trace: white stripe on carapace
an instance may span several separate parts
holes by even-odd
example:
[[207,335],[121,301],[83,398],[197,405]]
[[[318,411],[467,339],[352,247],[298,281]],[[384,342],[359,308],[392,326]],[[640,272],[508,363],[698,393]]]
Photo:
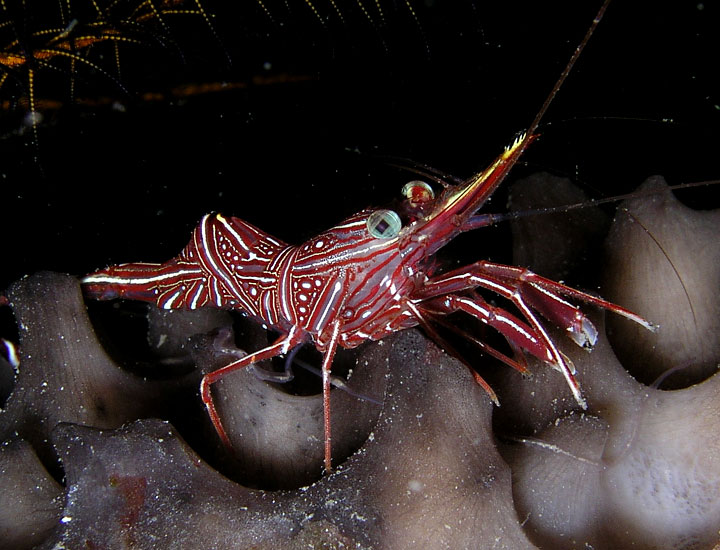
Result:
[[172,307],[174,303],[180,295],[182,293],[182,289],[179,289],[167,299],[163,301],[161,305],[162,309],[172,309]]
[[259,283],[265,283],[269,285],[274,285],[278,278],[259,275],[249,275],[244,273],[237,276],[243,281],[253,281]]
[[279,259],[277,275],[277,290],[276,294],[279,301],[279,309],[286,320],[294,325],[298,322],[295,313],[295,305],[292,301],[292,287],[291,283],[292,267],[298,254],[298,247],[288,247],[278,256],[283,256]]
[[[202,274],[202,269],[183,269],[151,276],[128,278],[128,276],[90,275],[82,279],[82,283],[86,284],[93,283],[120,284],[125,285],[144,285],[150,283],[159,282],[179,276],[190,275],[197,275]],[[149,266],[159,267],[160,264],[146,264]]]
[[285,257],[298,247],[291,246],[287,246],[276,254],[269,265],[266,267],[266,271],[276,274],[281,264],[284,261]]
[[217,278],[213,277],[211,281],[211,286],[214,296],[215,303],[218,307],[222,307],[222,297],[218,286],[218,282]]
[[[334,284],[330,295],[326,297],[326,291],[328,287],[325,288],[321,294],[310,318],[311,319],[317,319],[312,323],[311,330],[320,331],[324,328],[328,315],[335,302],[335,298],[341,290],[343,286],[341,281],[337,280]],[[322,309],[319,316],[316,318],[315,311],[322,305]]]
[[296,272],[315,271],[322,267],[331,266],[335,266],[343,262],[355,259],[359,256],[367,256],[372,255],[372,252],[380,249],[378,253],[384,248],[388,248],[399,240],[397,236],[395,238],[386,240],[374,245],[359,248],[355,246],[348,245],[348,249],[341,251],[334,251],[330,254],[314,254],[307,257],[308,258],[316,257],[322,258],[308,263],[304,260],[293,267]]
[[349,222],[345,224],[338,225],[333,227],[332,230],[345,229],[356,227],[361,227],[366,225],[368,221],[364,218],[357,221],[351,222]]
[[198,302],[202,294],[204,289],[204,285],[203,284],[199,284],[196,288],[193,296],[190,302],[190,309],[197,309]]
[[278,320],[278,316],[276,311],[274,311],[274,305],[272,302],[273,291],[264,291],[261,296],[260,305],[263,311],[263,314],[259,316],[261,317],[272,325],[277,324]]
[[248,252],[250,251],[250,247],[245,243],[242,237],[230,224],[220,213],[216,214],[216,218],[227,230],[234,237],[241,248]]
[[[207,271],[223,280],[227,288],[233,296],[240,294],[236,290],[236,282],[225,268],[215,247],[217,243],[216,235],[214,233],[212,237],[208,237],[209,215],[206,215],[201,222],[201,239],[200,246],[198,246],[199,258],[203,263],[208,262],[210,266]],[[219,292],[217,292],[216,304],[222,308],[222,300]]]
[[[257,256],[257,245],[255,250],[248,245],[243,238],[232,225],[231,223],[220,214],[217,214],[216,217],[221,224],[227,229],[231,236],[233,236],[239,245],[247,254],[237,260],[240,261],[253,261],[258,260],[261,262],[270,262],[272,258],[264,256]],[[252,226],[241,221],[247,231],[252,233],[258,242],[255,244],[260,244],[264,242],[273,246],[279,247],[283,244],[268,235],[258,230]],[[226,234],[226,238],[231,240]]]

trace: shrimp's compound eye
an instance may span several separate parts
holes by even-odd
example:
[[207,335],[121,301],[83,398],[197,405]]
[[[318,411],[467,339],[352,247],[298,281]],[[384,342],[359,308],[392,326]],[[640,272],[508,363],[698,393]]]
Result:
[[434,199],[434,193],[430,185],[425,182],[416,180],[406,183],[403,187],[401,193],[405,197],[414,205],[422,204]]
[[367,229],[372,236],[377,238],[388,239],[395,237],[399,234],[402,224],[399,215],[391,210],[382,209],[374,212],[367,218]]

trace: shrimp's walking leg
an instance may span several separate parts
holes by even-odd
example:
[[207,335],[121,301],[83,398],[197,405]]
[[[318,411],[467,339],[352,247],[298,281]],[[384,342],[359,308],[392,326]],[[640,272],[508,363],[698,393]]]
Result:
[[[563,328],[577,345],[590,349],[597,341],[597,330],[580,309],[563,298],[567,297],[597,306],[625,317],[651,330],[657,328],[641,317],[628,310],[610,302],[540,276],[526,269],[484,261],[480,261],[444,274],[429,282],[413,296],[413,300],[420,303],[426,301],[433,305],[441,304],[449,311],[462,310],[497,329],[511,342],[560,370],[564,376],[578,404],[585,408],[586,404],[574,375],[574,366],[558,349],[537,317],[536,312]],[[490,307],[479,296],[470,298],[453,294],[477,288],[482,287],[498,294],[513,303],[528,324],[518,323],[518,319],[496,308]]]
[[209,416],[218,434],[223,442],[229,449],[233,447],[222,424],[212,397],[210,386],[227,375],[257,362],[269,359],[287,352],[302,342],[302,337],[296,335],[295,330],[282,336],[271,345],[258,351],[243,357],[215,371],[206,374],[202,379],[200,386],[201,398],[206,407]]
[[331,435],[330,394],[331,378],[330,373],[333,360],[338,344],[341,324],[338,319],[332,324],[330,338],[326,348],[323,359],[322,366],[323,398],[324,428],[324,463],[326,472],[330,473],[332,468],[331,459]]

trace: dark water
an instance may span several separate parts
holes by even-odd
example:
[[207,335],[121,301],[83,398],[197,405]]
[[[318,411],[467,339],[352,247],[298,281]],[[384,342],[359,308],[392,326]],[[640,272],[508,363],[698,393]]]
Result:
[[[56,57],[49,61],[61,71],[35,65],[36,96],[61,102],[60,109],[43,110],[36,145],[29,130],[18,136],[24,110],[11,107],[27,82],[27,65],[13,68],[0,93],[11,106],[2,116],[2,264],[0,288],[22,275],[42,268],[81,274],[112,262],[165,260],[183,248],[191,229],[205,212],[218,211],[244,218],[292,243],[308,237],[360,208],[389,201],[412,175],[389,166],[383,156],[408,158],[462,178],[484,167],[533,117],[593,16],[597,6],[539,5],[497,7],[471,2],[412,2],[414,15],[403,2],[384,3],[384,20],[371,5],[367,17],[354,2],[338,2],[343,20],[323,1],[314,4],[325,20],[322,25],[304,2],[266,2],[272,21],[253,1],[235,9],[227,3],[205,3],[216,37],[199,16],[165,17],[166,30],[145,21],[140,45],[120,44],[121,85],[87,65],[76,67],[72,101],[69,64]],[[513,177],[539,169],[578,177],[596,197],[627,191],[651,174],[662,173],[673,183],[719,177],[714,152],[718,148],[720,95],[715,78],[717,6],[687,3],[665,6],[614,3],[572,76],[547,115],[542,139],[533,145]],[[5,16],[16,25],[4,28],[4,43],[11,44],[14,32],[26,35],[54,26],[62,28],[56,2],[43,7],[9,9]],[[106,43],[80,52],[108,74],[117,74],[112,48]],[[229,82],[232,90],[179,97],[171,92],[180,85]],[[508,245],[500,242],[494,250],[485,238],[477,254],[501,259]],[[73,0],[74,16],[84,21],[95,18],[88,6]],[[696,190],[686,196],[703,206],[707,196]],[[130,3],[118,5],[115,18],[132,13]],[[489,208],[504,211],[502,190]],[[660,123],[670,117],[678,124]]]

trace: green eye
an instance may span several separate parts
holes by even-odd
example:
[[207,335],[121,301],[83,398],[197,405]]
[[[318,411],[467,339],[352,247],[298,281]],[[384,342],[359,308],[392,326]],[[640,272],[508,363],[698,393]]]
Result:
[[387,239],[393,238],[399,234],[402,224],[398,214],[391,210],[382,209],[374,212],[367,218],[367,228],[369,232],[373,237]]

